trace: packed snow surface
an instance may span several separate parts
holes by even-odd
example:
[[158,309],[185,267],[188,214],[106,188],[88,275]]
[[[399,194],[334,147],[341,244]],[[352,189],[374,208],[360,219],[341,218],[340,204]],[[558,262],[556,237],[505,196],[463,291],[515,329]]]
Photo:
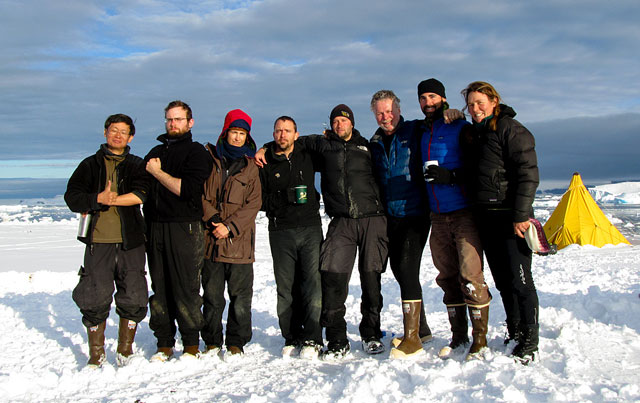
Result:
[[[362,351],[358,332],[360,295],[358,275],[352,277],[347,305],[348,334],[353,351],[345,361],[336,363],[281,358],[282,339],[279,332],[276,311],[276,294],[265,216],[259,214],[253,305],[253,337],[242,360],[227,363],[216,357],[189,359],[181,357],[182,345],[178,341],[176,358],[164,363],[149,363],[149,358],[157,349],[146,318],[139,327],[134,348],[139,356],[126,367],[116,367],[115,358],[118,318],[113,308],[106,330],[107,363],[100,369],[87,369],[88,348],[80,314],[71,297],[85,248],[75,239],[77,220],[63,206],[36,205],[0,206],[0,321],[4,330],[0,335],[3,352],[0,361],[0,400],[15,402],[53,401],[60,402],[194,402],[229,401],[364,402],[426,401],[443,402],[492,401],[518,402],[533,401],[640,401],[640,256],[637,212],[618,209],[606,212],[634,245],[601,248],[570,246],[551,257],[534,256],[533,271],[540,299],[540,359],[526,367],[508,357],[513,345],[504,346],[504,309],[488,270],[487,279],[494,297],[490,309],[489,349],[484,360],[464,361],[464,352],[446,360],[438,359],[437,351],[449,342],[450,333],[441,291],[435,282],[436,272],[427,246],[423,258],[421,278],[428,319],[435,338],[424,346],[427,354],[413,361],[391,361],[387,353],[370,357]],[[387,346],[393,334],[403,333],[399,287],[389,270],[383,276],[384,307],[382,321]],[[544,222],[560,199],[546,197],[536,201],[536,215]]]

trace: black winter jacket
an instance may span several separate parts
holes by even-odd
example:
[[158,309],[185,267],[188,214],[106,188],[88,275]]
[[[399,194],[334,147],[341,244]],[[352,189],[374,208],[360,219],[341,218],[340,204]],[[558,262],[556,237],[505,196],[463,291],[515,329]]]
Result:
[[[106,169],[104,160],[105,154],[101,148],[95,154],[83,160],[75,170],[68,182],[67,189],[64,195],[64,199],[70,210],[79,213],[90,213],[94,215],[88,237],[77,237],[82,243],[91,244],[92,240],[93,230],[101,212],[108,210],[110,206],[104,205],[97,202],[97,195],[104,190],[106,183]],[[149,190],[150,176],[146,171],[144,162],[141,158],[131,154],[127,154],[122,162],[116,166],[118,182],[117,186],[118,194],[133,193],[145,202]],[[142,245],[145,241],[145,224],[138,204],[134,206],[117,206],[120,218],[123,243],[122,247],[125,251]]]
[[321,175],[321,187],[326,213],[331,217],[361,218],[384,215],[385,211],[381,199],[380,192],[373,173],[373,164],[368,141],[354,128],[350,141],[345,141],[330,130],[326,137],[321,135],[313,135],[300,137],[296,142],[302,144],[318,158]]
[[487,208],[496,208],[513,210],[513,222],[524,222],[534,215],[532,206],[539,180],[539,176],[534,137],[522,124],[513,118],[516,114],[512,107],[501,105],[501,111],[498,116],[497,131],[491,131],[488,125],[474,125],[474,130],[467,132],[468,136],[461,136],[461,144],[463,148],[464,158],[468,164],[467,170],[474,200],[478,204]]
[[[262,185],[262,209],[269,219],[269,231],[277,230],[322,225],[319,213],[319,195],[314,184],[315,175],[314,166],[311,154],[307,152],[303,144],[297,142],[288,158],[283,154],[274,153],[275,144],[270,142],[265,157],[267,161],[267,165],[260,169],[260,177]],[[296,204],[294,188],[300,185],[307,185],[307,204]]]
[[144,206],[145,217],[148,221],[165,222],[177,222],[200,221],[203,215],[202,202],[204,183],[211,173],[213,165],[212,157],[202,144],[193,141],[191,131],[178,138],[169,138],[165,133],[157,138],[162,144],[155,147],[145,156],[145,162],[153,158],[160,158],[162,170],[172,176],[181,179],[180,197],[176,195],[152,177],[151,188],[148,202]]

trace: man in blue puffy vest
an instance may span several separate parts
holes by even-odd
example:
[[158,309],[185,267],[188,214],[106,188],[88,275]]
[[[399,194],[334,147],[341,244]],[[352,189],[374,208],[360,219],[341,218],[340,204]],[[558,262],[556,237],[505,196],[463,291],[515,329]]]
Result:
[[418,129],[422,132],[421,147],[422,160],[425,168],[426,187],[431,213],[432,232],[430,240],[430,247],[434,264],[439,272],[436,281],[444,292],[443,301],[447,307],[452,333],[452,342],[440,351],[440,357],[447,358],[455,349],[463,347],[469,342],[468,335],[467,306],[471,317],[473,342],[466,359],[482,358],[482,351],[486,346],[489,305],[491,298],[483,274],[482,250],[479,236],[461,178],[462,159],[459,144],[461,133],[470,128],[470,124],[462,119],[446,125],[444,121],[443,112],[448,108],[444,85],[439,81],[432,78],[421,82],[418,86],[418,95],[420,106],[426,117]]

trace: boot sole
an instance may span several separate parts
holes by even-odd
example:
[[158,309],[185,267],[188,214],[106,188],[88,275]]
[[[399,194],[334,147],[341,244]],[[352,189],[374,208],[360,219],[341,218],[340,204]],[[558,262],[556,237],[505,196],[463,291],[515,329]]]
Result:
[[[402,337],[394,337],[391,341],[390,343],[392,348],[396,348],[399,346],[403,339]],[[428,335],[420,338],[422,344],[424,344],[429,342],[433,339],[433,335]]]
[[426,352],[422,349],[416,351],[412,353],[407,354],[396,348],[393,348],[390,353],[390,359],[413,359],[426,355]]

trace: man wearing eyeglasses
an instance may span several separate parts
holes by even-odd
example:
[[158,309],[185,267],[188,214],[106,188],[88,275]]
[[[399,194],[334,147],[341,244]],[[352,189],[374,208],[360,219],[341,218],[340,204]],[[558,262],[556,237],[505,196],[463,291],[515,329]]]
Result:
[[155,147],[145,157],[146,169],[153,177],[148,201],[144,205],[144,215],[149,224],[147,231],[147,255],[153,293],[149,300],[151,314],[150,327],[157,339],[157,353],[152,356],[152,361],[166,361],[173,356],[177,323],[184,347],[183,356],[197,357],[199,350],[199,333],[205,322],[201,311],[202,299],[199,293],[200,287],[200,275],[203,263],[204,249],[204,230],[201,218],[203,214],[202,203],[203,186],[212,169],[212,159],[202,144],[192,140],[191,129],[194,123],[191,109],[186,103],[177,100],[169,103],[165,110],[165,124],[166,132],[157,138],[162,144]]
[[87,328],[89,348],[89,366],[100,367],[106,359],[104,345],[106,320],[109,314],[115,288],[116,313],[120,316],[116,361],[118,365],[126,365],[133,353],[132,346],[138,323],[146,317],[148,295],[145,268],[144,224],[139,205],[147,199],[149,176],[145,171],[143,159],[130,153],[129,143],[134,139],[135,127],[132,118],[123,114],[116,114],[108,117],[104,125],[104,136],[106,141],[97,152],[82,161],[69,179],[64,198],[69,208],[75,212],[82,213],[85,219],[90,221],[89,230],[78,234],[78,240],[86,244],[84,262],[79,271],[80,280],[72,295],[82,314],[82,322]]

